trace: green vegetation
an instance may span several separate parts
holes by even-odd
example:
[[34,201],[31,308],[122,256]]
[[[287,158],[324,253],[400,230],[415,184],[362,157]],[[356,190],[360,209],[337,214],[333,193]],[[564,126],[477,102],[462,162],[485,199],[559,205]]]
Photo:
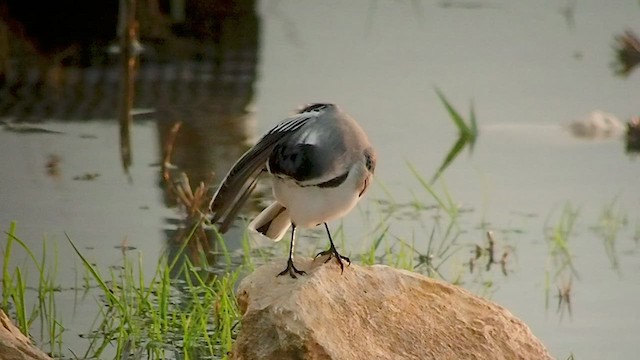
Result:
[[450,118],[459,131],[459,137],[445,157],[441,165],[430,182],[435,182],[444,171],[466,146],[468,146],[471,153],[478,135],[478,128],[473,104],[471,104],[469,116],[469,120],[467,121],[461,116],[457,110],[453,107],[440,90],[436,89],[437,94],[442,103],[445,107]]
[[[191,206],[186,227],[179,233],[181,244],[179,249],[152,260],[155,270],[149,279],[143,254],[122,245],[122,263],[107,269],[96,267],[71,237],[65,245],[81,265],[77,270],[75,287],[63,289],[58,282],[58,248],[43,240],[42,257],[37,257],[18,235],[16,223],[12,223],[6,233],[6,242],[2,247],[2,309],[12,317],[24,333],[41,340],[37,345],[55,355],[67,356],[70,351],[75,358],[135,359],[180,358],[225,359],[239,328],[240,315],[234,294],[234,288],[242,274],[271,259],[279,249],[286,254],[286,243],[279,247],[253,248],[246,233],[237,254],[230,252],[221,235],[197,221],[197,206]],[[426,180],[410,163],[409,168],[419,188],[408,203],[400,203],[381,185],[386,198],[374,200],[375,212],[360,210],[371,230],[364,236],[366,247],[351,259],[362,264],[385,264],[418,272],[456,284],[462,285],[483,296],[490,296],[502,280],[512,272],[515,247],[508,241],[509,234],[521,235],[522,231],[504,230],[483,222],[471,232],[467,216],[474,212],[460,206],[442,178],[435,185]],[[566,203],[557,214],[552,213],[546,221],[545,238],[548,250],[545,294],[547,308],[555,286],[557,292],[559,313],[571,312],[571,292],[573,281],[578,279],[571,246],[580,209]],[[95,318],[90,328],[79,330],[87,345],[79,349],[68,349],[69,332],[58,310],[61,294],[75,292],[77,301],[95,302]],[[627,220],[614,201],[606,206],[593,230],[603,238],[606,252],[609,243],[614,244]],[[341,225],[333,230],[343,249],[354,243],[345,241],[345,231]],[[325,245],[323,231],[310,231],[310,237],[320,233],[322,240],[314,243],[321,247]],[[202,194],[196,193],[188,199],[200,199]],[[312,255],[318,249],[305,249]],[[40,334],[33,334],[33,328],[40,329]],[[611,253],[615,255],[615,247],[611,244]],[[211,264],[212,256],[218,263]]]
[[[30,336],[31,325],[38,319],[40,320],[41,338],[48,339],[48,345],[51,352],[59,351],[62,346],[62,334],[64,330],[57,316],[55,294],[61,290],[56,281],[57,263],[49,264],[47,254],[47,241],[43,240],[42,257],[39,261],[34,254],[16,234],[16,223],[11,223],[7,236],[7,242],[3,249],[2,284],[2,302],[0,306],[5,310],[11,309],[18,327],[25,335]],[[10,265],[12,254],[15,250],[14,245],[18,246],[27,253],[29,261],[35,266],[38,278],[35,289],[37,293],[37,303],[31,305],[27,303],[27,294],[31,289],[27,282],[30,275],[28,271],[32,266],[17,266],[11,270]],[[58,251],[54,248],[54,254]]]
[[563,207],[556,224],[552,226],[548,225],[549,219],[547,220],[546,231],[546,238],[548,249],[547,265],[545,271],[545,306],[548,310],[550,300],[552,283],[554,283],[557,290],[558,304],[558,311],[562,317],[565,308],[571,316],[571,299],[570,295],[574,278],[579,279],[578,275],[573,263],[573,256],[570,248],[569,241],[573,234],[575,227],[576,220],[579,214],[579,209],[573,207],[567,202]]
[[592,228],[596,235],[602,239],[604,246],[605,252],[610,262],[613,269],[619,270],[618,252],[616,249],[616,243],[619,236],[619,232],[628,224],[628,220],[625,214],[620,209],[616,208],[616,199],[605,206],[599,218],[597,225]]
[[392,266],[422,273],[428,276],[463,286],[483,296],[490,296],[495,289],[494,276],[508,276],[512,249],[501,236],[495,235],[485,226],[478,227],[477,231],[470,231],[466,228],[468,221],[467,216],[473,214],[472,210],[463,208],[447,187],[442,177],[436,184],[431,184],[410,162],[408,166],[419,186],[419,192],[412,192],[413,199],[405,203],[400,203],[387,192],[384,192],[385,198],[375,199],[381,219],[372,232],[367,235],[368,243],[359,260],[365,264],[387,264]]
[[[150,358],[222,358],[230,351],[239,318],[233,288],[243,267],[220,274],[213,274],[195,266],[187,259],[178,267],[176,258],[172,261],[163,255],[158,262],[155,274],[148,280],[144,278],[142,253],[135,257],[124,255],[122,265],[117,271],[112,269],[105,275],[85,257],[72,240],[67,240],[83,264],[85,284],[81,289],[72,289],[91,293],[96,301],[97,316],[93,327],[83,336],[89,342],[83,354],[74,354],[79,358]],[[56,292],[60,291],[55,279],[58,264],[47,264],[46,255],[39,261],[16,234],[16,225],[12,222],[3,254],[2,308],[14,317],[23,333],[28,334],[34,320],[40,319],[47,323],[40,339],[49,339],[48,344],[40,344],[54,354],[61,354],[63,349],[64,325],[56,313]],[[11,269],[10,261],[14,244],[18,244],[28,255],[29,263]],[[21,269],[35,266],[39,273],[39,286],[29,290]],[[30,309],[25,300],[30,290],[37,292],[38,303]],[[185,241],[182,250],[188,245]]]
[[[223,358],[230,349],[238,327],[239,315],[233,291],[241,273],[252,270],[255,263],[262,263],[273,257],[276,247],[254,249],[245,233],[241,254],[230,253],[223,238],[212,228],[206,230],[202,221],[196,222],[198,212],[193,204],[201,201],[189,201],[187,225],[178,235],[182,245],[178,252],[161,256],[150,279],[146,278],[143,269],[149,269],[141,253],[122,245],[122,258],[117,267],[98,268],[68,236],[65,248],[70,249],[81,266],[77,270],[75,287],[62,290],[56,279],[57,269],[57,250],[51,253],[44,241],[42,259],[37,258],[17,234],[16,223],[11,224],[3,251],[2,308],[15,319],[27,335],[38,318],[45,324],[43,333],[33,338],[43,340],[38,345],[54,354],[73,353],[76,358]],[[441,180],[441,191],[427,182],[414,167],[410,168],[424,192],[409,203],[399,204],[391,197],[378,203],[385,211],[378,211],[382,219],[371,219],[373,230],[366,236],[368,243],[367,250],[353,257],[365,264],[388,264],[395,267],[418,271],[455,283],[471,285],[479,272],[484,271],[484,266],[468,270],[464,263],[470,258],[489,257],[483,250],[477,256],[470,250],[468,257],[463,250],[472,248],[460,239],[464,232],[459,224],[460,217],[464,214]],[[96,317],[90,329],[81,329],[81,335],[87,343],[84,349],[66,349],[65,324],[56,311],[59,295],[70,290],[76,292],[76,301],[96,301]],[[393,234],[392,228],[395,219],[404,217],[419,223],[422,228],[413,232],[411,238]],[[35,268],[38,272],[38,286],[29,287],[23,269]],[[26,255],[26,262],[16,265],[15,249],[18,245]],[[343,227],[338,226],[333,235],[346,247]],[[26,300],[35,298],[30,292],[35,292],[39,300],[32,308]],[[182,181],[178,188],[189,194],[187,181]],[[184,198],[193,200],[202,198],[199,191]],[[490,287],[491,281],[481,283],[480,289]],[[317,241],[316,246],[324,246],[324,241]],[[218,263],[211,267],[211,257]],[[454,271],[444,271],[445,265]],[[426,205],[430,198],[434,205]]]

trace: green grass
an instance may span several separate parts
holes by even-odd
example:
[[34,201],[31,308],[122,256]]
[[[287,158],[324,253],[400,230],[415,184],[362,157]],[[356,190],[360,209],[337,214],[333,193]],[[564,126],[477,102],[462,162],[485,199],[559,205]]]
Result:
[[465,147],[468,147],[470,152],[472,152],[479,132],[474,107],[471,103],[468,120],[465,120],[455,108],[451,104],[440,90],[436,88],[435,91],[441,102],[445,108],[451,120],[457,128],[459,132],[458,140],[456,141],[445,157],[442,163],[432,178],[431,183],[435,182]]
[[[142,254],[124,254],[120,268],[102,271],[92,264],[71,239],[67,241],[83,265],[83,289],[73,289],[86,295],[84,301],[95,301],[98,313],[92,327],[81,336],[87,340],[86,350],[69,349],[77,358],[152,359],[179,358],[224,358],[231,348],[239,318],[233,288],[242,270],[242,266],[221,274],[215,274],[192,264],[188,258],[179,264],[175,259],[170,261],[166,255],[161,257],[152,278],[146,280],[143,270],[145,266]],[[7,234],[7,242],[3,248],[2,283],[2,308],[15,319],[21,331],[29,336],[34,320],[40,319],[43,332],[39,338],[45,340],[39,345],[53,354],[61,354],[64,348],[65,329],[56,310],[60,288],[56,281],[57,262],[50,263],[47,257],[57,258],[57,249],[50,255],[44,241],[42,258],[38,260],[16,233],[16,224],[12,223]],[[22,269],[35,268],[38,272],[38,287],[29,287]],[[27,253],[27,262],[22,264],[11,264],[16,244]],[[38,302],[30,308],[26,299],[33,298],[29,292],[36,292]],[[186,241],[182,250],[188,245]]]
[[[56,279],[57,269],[56,250],[54,246],[54,261],[50,264],[46,238],[42,243],[42,258],[38,260],[29,248],[16,234],[17,227],[15,222],[12,222],[7,233],[7,242],[3,249],[2,286],[2,309],[13,315],[16,320],[17,326],[26,336],[32,335],[30,330],[34,321],[39,320],[41,332],[39,337],[49,339],[45,344],[51,353],[59,353],[62,348],[62,335],[65,329],[58,317],[55,296],[61,290]],[[14,244],[27,254],[27,264],[19,265],[11,270],[12,256],[15,252]],[[34,266],[37,273],[37,285],[33,288],[26,283],[30,276],[29,272]],[[31,304],[26,301],[32,288],[38,293],[36,304]]]
[[573,263],[573,257],[570,249],[570,245],[569,241],[573,234],[576,221],[580,212],[579,208],[575,208],[568,203],[563,206],[562,211],[555,225],[550,227],[546,226],[549,230],[547,234],[547,241],[549,252],[553,267],[551,274],[552,277],[556,277],[561,273],[567,270],[576,276],[578,275]]
[[550,306],[550,299],[553,286],[557,290],[558,296],[558,310],[562,316],[561,310],[567,308],[570,314],[571,305],[569,295],[571,292],[571,287],[574,279],[580,279],[573,262],[573,256],[570,245],[570,239],[574,236],[575,224],[580,212],[579,208],[574,207],[567,202],[563,207],[554,225],[549,225],[551,218],[547,219],[546,232],[546,241],[548,250],[548,254],[545,272],[545,306],[548,310]]
[[[118,267],[105,269],[96,266],[69,236],[63,246],[70,248],[81,267],[77,271],[74,291],[83,297],[79,301],[95,302],[96,314],[91,328],[79,330],[87,345],[81,349],[67,349],[67,331],[57,311],[59,287],[56,278],[58,268],[56,247],[43,242],[42,257],[38,259],[19,237],[14,222],[7,232],[7,243],[3,246],[2,283],[2,308],[15,318],[22,331],[28,334],[35,321],[41,320],[43,333],[33,338],[45,340],[37,344],[56,354],[71,352],[75,358],[134,359],[184,358],[215,359],[225,358],[230,350],[239,327],[240,316],[234,290],[241,273],[251,271],[259,264],[269,261],[279,249],[286,255],[287,244],[254,250],[246,232],[241,241],[242,253],[241,260],[227,248],[223,237],[214,230],[209,234],[212,244],[197,244],[196,251],[190,252],[191,246],[202,239],[201,223],[185,229],[180,249],[152,260],[152,275],[142,270],[150,266],[139,251],[124,251]],[[367,247],[352,258],[365,265],[385,264],[418,272],[456,284],[464,286],[482,296],[490,296],[508,274],[514,249],[503,232],[484,223],[470,231],[467,216],[472,212],[464,209],[446,185],[442,176],[436,184],[429,183],[411,163],[409,168],[418,187],[408,203],[400,203],[386,191],[387,198],[371,202],[379,211],[361,213],[370,224]],[[567,204],[561,210],[559,216],[547,219],[546,234],[548,257],[546,298],[550,297],[553,282],[560,289],[569,274],[569,281],[577,275],[570,246],[579,209]],[[345,229],[341,225],[331,228],[342,249],[350,243]],[[31,287],[24,269],[35,269],[37,285]],[[316,244],[324,248],[326,237],[321,229],[307,236],[321,235]],[[26,261],[14,264],[16,249],[26,253]],[[213,267],[206,263],[212,253],[221,261]],[[34,306],[24,299],[35,298],[30,292],[35,292],[38,300]],[[398,231],[397,224],[411,225]]]
[[143,353],[149,358],[164,358],[171,355],[186,358],[222,358],[230,350],[235,326],[239,319],[239,315],[233,292],[233,285],[238,278],[240,269],[220,275],[214,275],[192,264],[187,258],[178,269],[173,268],[178,263],[163,256],[158,263],[154,276],[148,280],[144,278],[143,271],[144,266],[141,254],[138,255],[137,262],[125,257],[122,270],[118,273],[109,274],[109,281],[80,253],[70,240],[73,247],[101,291],[101,295],[106,299],[107,309],[98,327],[102,334],[89,348],[86,355],[99,358],[109,342],[115,349],[115,357],[120,358],[131,353]]
[[[446,184],[442,176],[436,184],[431,184],[416,167],[408,163],[412,178],[418,185],[416,191],[411,191],[412,199],[405,203],[399,202],[382,186],[384,198],[374,200],[379,218],[372,226],[373,230],[367,233],[368,242],[358,259],[364,264],[385,264],[421,273],[431,277],[462,285],[483,296],[490,296],[495,290],[495,277],[507,276],[511,265],[513,248],[501,236],[497,236],[493,245],[487,245],[485,236],[490,229],[485,226],[479,226],[476,231],[469,231],[466,227],[467,218],[473,211],[462,207]],[[366,221],[372,222],[367,212]],[[398,227],[402,228],[397,234]]]
[[628,225],[628,217],[616,205],[618,199],[614,199],[610,203],[606,205],[601,213],[597,223],[592,229],[595,233],[598,236],[602,239],[605,251],[608,258],[613,269],[619,272],[619,263],[617,245],[620,231]]

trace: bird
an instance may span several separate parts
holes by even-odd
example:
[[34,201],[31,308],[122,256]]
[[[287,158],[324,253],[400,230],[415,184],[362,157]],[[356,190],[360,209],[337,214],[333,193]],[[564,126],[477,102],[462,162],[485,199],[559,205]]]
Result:
[[266,237],[274,241],[279,241],[291,226],[291,234],[287,267],[276,276],[289,275],[293,278],[307,274],[294,266],[294,253],[296,230],[300,228],[312,228],[323,224],[330,242],[330,249],[318,253],[316,257],[329,255],[325,262],[335,258],[343,274],[344,268],[343,261],[351,264],[350,259],[337,251],[327,223],[344,216],[354,208],[371,184],[376,164],[376,153],[365,132],[355,120],[338,106],[331,103],[313,103],[304,106],[268,131],[247,151],[234,164],[221,182],[209,205],[212,224],[218,224],[218,231],[223,234],[230,228],[238,212],[256,186],[259,178],[266,173],[270,175],[275,201],[254,218],[248,225],[248,230]]

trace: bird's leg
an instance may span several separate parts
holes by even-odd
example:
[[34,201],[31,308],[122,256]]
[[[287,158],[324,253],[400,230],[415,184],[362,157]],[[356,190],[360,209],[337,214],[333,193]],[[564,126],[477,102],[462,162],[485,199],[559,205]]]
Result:
[[344,267],[342,260],[345,260],[350,266],[351,262],[349,258],[338,253],[338,252],[333,242],[327,222],[324,223],[330,243],[330,247],[328,250],[320,252],[316,255],[316,258],[320,256],[329,255],[325,263],[329,261],[334,256],[341,269],[342,274]]
[[295,236],[296,226],[292,224],[291,240],[290,244],[289,257],[287,263],[287,268],[278,274],[277,276],[281,276],[288,273],[293,279],[297,278],[296,274],[302,275],[306,275],[305,271],[298,270],[294,265],[293,261],[293,257],[295,241]]

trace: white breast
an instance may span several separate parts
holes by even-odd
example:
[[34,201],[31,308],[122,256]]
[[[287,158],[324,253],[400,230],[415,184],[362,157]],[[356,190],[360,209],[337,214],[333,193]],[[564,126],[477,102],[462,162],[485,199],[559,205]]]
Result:
[[339,218],[347,214],[356,205],[359,200],[359,196],[363,181],[363,175],[361,170],[354,167],[350,172],[346,180],[336,188],[322,188],[315,186],[309,186],[301,187],[292,180],[274,177],[273,182],[273,192],[276,200],[288,209],[293,224],[298,227],[310,228],[331,220]]

